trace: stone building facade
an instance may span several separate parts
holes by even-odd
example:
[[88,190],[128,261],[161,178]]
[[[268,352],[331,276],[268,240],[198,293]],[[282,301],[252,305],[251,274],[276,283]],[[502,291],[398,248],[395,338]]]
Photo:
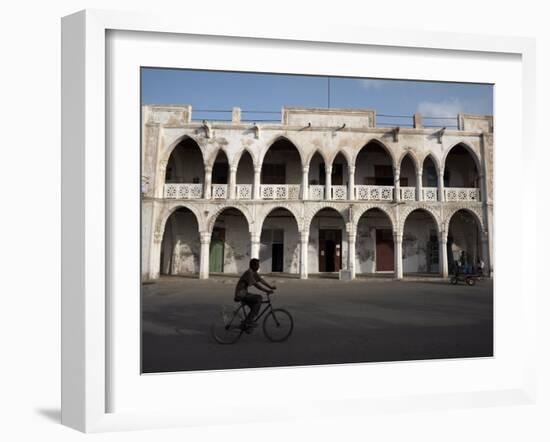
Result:
[[491,116],[458,115],[456,129],[423,127],[422,115],[414,114],[411,127],[377,127],[375,110],[283,108],[280,123],[254,123],[241,121],[241,109],[233,108],[231,121],[192,121],[192,106],[150,106],[142,107],[142,279],[156,279],[161,274],[194,275],[207,279],[211,273],[239,273],[245,270],[251,257],[259,257],[262,273],[280,272],[299,275],[303,280],[313,273],[330,273],[348,270],[352,279],[361,274],[389,273],[399,279],[408,274],[437,274],[447,276],[464,250],[468,266],[483,261],[485,272],[492,272],[493,164],[493,121]]

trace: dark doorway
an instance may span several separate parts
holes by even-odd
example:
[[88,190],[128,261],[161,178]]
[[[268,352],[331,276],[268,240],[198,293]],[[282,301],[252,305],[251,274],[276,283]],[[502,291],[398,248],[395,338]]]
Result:
[[394,247],[392,231],[391,229],[376,229],[376,271],[394,271]]
[[284,252],[284,230],[280,229],[276,229],[272,231],[272,272],[283,272]]
[[221,228],[215,227],[212,233],[212,237],[210,245],[209,266],[210,272],[219,273],[223,272],[224,266],[224,251],[225,233],[225,229]]
[[342,257],[341,230],[331,229],[321,229],[319,232],[319,272],[337,272],[341,269]]

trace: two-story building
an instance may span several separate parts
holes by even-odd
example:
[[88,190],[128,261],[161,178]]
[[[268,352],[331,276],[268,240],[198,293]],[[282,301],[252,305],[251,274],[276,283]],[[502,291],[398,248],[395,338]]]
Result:
[[210,273],[239,273],[245,270],[251,257],[259,257],[263,273],[280,272],[298,275],[305,280],[309,274],[337,272],[346,268],[352,275],[392,274],[398,279],[410,274],[449,274],[463,250],[470,266],[483,261],[486,273],[492,271],[492,189],[493,117],[459,114],[454,129],[423,127],[421,114],[411,117],[411,127],[377,127],[375,110],[283,108],[280,122],[257,123],[241,121],[241,109],[233,108],[231,121],[192,121],[192,106],[150,106],[142,107],[142,278],[157,279],[160,274],[191,275],[208,278]]

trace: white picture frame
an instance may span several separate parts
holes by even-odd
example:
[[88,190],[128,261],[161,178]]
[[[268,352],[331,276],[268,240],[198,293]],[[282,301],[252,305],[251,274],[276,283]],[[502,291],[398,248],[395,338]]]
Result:
[[[313,24],[290,30],[267,24],[247,22],[246,26],[208,21],[199,17],[182,25],[178,18],[165,15],[87,10],[63,18],[62,25],[62,394],[62,424],[87,432],[209,424],[213,422],[241,422],[278,419],[342,415],[362,415],[382,409],[387,412],[410,410],[533,403],[536,393],[535,339],[528,339],[522,344],[525,351],[518,358],[517,376],[507,384],[486,389],[477,386],[458,392],[448,392],[438,384],[426,394],[399,394],[399,384],[395,390],[369,397],[361,389],[353,396],[348,395],[344,387],[328,389],[330,393],[306,397],[303,389],[293,407],[276,399],[273,405],[242,418],[223,410],[223,401],[210,401],[202,407],[154,407],[150,409],[114,410],[108,399],[114,387],[111,375],[114,358],[108,337],[115,318],[107,291],[111,285],[109,270],[111,256],[109,248],[113,232],[108,227],[113,207],[109,177],[112,172],[107,147],[111,134],[106,132],[108,82],[105,75],[109,54],[106,39],[107,32],[159,33],[166,36],[210,36],[269,41],[272,45],[302,43],[334,45],[338,48],[370,46],[382,50],[392,48],[428,50],[435,54],[468,52],[481,60],[484,54],[500,54],[521,59],[521,108],[516,109],[516,126],[499,129],[500,114],[496,113],[495,136],[497,146],[506,146],[498,137],[507,130],[520,140],[522,159],[534,155],[535,49],[534,40],[525,38],[403,31],[397,32],[367,28],[353,28],[333,25],[329,28]],[[221,388],[228,383],[252,377],[261,381],[267,376],[304,381],[309,372],[303,370],[239,370],[228,373],[208,373],[192,374],[193,383],[212,382]],[[515,325],[521,324],[522,337],[533,337],[535,333],[536,293],[533,279],[523,278],[518,283],[523,314]],[[335,366],[316,369],[324,376],[359,376],[364,370],[395,371],[396,364],[372,366],[356,364],[344,367]],[[522,219],[527,220],[534,217],[536,194],[532,187],[516,190],[522,199]],[[516,250],[521,256],[522,274],[527,274],[526,257],[534,253],[535,244],[525,243]],[[498,285],[498,271],[506,272],[506,264],[496,253],[495,295],[507,288]],[[429,370],[429,363],[408,366],[420,373]],[[505,204],[505,199],[499,199],[498,175],[495,180],[497,204]],[[185,399],[189,404],[202,393],[196,391]],[[497,216],[496,232],[506,222]],[[499,305],[496,301],[495,322],[499,324]],[[170,375],[160,380],[166,385],[170,384]],[[448,369],[464,369],[460,364]]]

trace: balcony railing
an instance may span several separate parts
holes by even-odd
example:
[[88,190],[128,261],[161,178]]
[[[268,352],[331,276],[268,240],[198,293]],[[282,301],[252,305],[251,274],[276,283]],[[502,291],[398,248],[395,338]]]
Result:
[[278,184],[265,184],[260,186],[260,195],[261,199],[266,199],[270,200],[274,199],[278,200],[280,199],[291,200],[300,199],[300,185]]
[[[260,198],[266,200],[301,200],[301,184],[261,184],[260,189]],[[171,199],[200,199],[204,197],[204,189],[202,183],[165,183],[164,188],[164,198]],[[356,200],[385,201],[394,201],[394,186],[354,185],[352,191]],[[447,188],[444,191],[445,202],[481,202],[480,188]],[[231,193],[228,184],[211,184],[211,200],[228,200]],[[253,184],[237,184],[235,188],[234,198],[241,200],[253,200]],[[308,194],[308,200],[325,200],[326,185],[309,185]],[[331,189],[331,200],[348,200],[348,186],[342,185],[333,185]],[[423,187],[421,194],[421,201],[438,202],[438,188],[432,187]],[[416,201],[416,187],[399,187],[401,201]]]
[[400,187],[400,197],[401,201],[415,201],[416,199],[416,188],[414,187]]
[[355,200],[365,200],[388,201],[392,201],[394,198],[394,186],[386,186],[364,185],[355,185]]
[[308,198],[311,200],[322,200],[324,199],[325,187],[324,185],[310,185],[309,188]]
[[227,199],[228,197],[228,185],[226,184],[213,184],[212,187],[212,199]]
[[334,185],[332,186],[331,187],[332,193],[331,195],[333,200],[346,200],[347,198],[347,186],[343,185]]
[[422,200],[425,201],[432,201],[434,202],[438,200],[438,189],[433,187],[424,187],[422,190]]
[[444,188],[445,201],[452,202],[480,201],[480,189],[476,188]]
[[252,199],[252,192],[253,186],[250,184],[237,184],[236,187],[236,198],[241,200],[248,199]]
[[203,197],[203,184],[179,183],[167,183],[164,187],[164,197],[172,199],[199,199]]

